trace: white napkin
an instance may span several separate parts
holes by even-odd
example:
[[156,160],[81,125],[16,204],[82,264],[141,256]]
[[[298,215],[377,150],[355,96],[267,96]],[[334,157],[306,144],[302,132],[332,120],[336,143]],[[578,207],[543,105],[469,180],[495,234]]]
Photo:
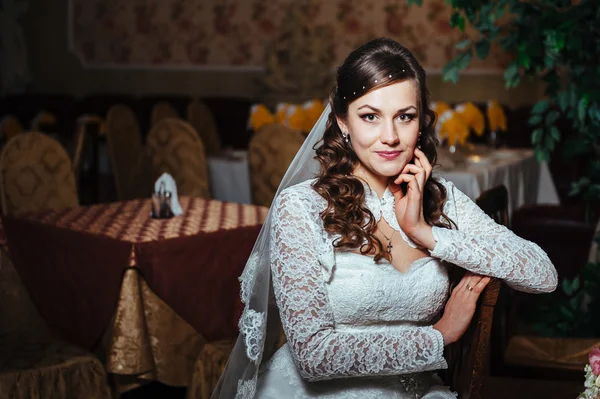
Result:
[[155,192],[157,193],[162,190],[163,191],[167,191],[171,193],[171,210],[174,215],[177,216],[181,215],[183,212],[180,204],[178,200],[177,190],[176,183],[174,179],[171,175],[167,173],[163,173],[157,180],[155,183]]

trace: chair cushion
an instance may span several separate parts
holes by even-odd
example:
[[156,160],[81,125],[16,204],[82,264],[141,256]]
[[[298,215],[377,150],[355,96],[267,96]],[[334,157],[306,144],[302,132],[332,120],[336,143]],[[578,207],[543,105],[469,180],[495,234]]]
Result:
[[14,334],[4,334],[0,336],[0,373],[28,370],[32,368],[50,367],[62,364],[77,362],[86,362],[93,363],[98,360],[88,352],[75,346],[50,338],[44,339],[35,336],[22,333],[18,335]]
[[107,382],[106,374],[100,361],[91,354],[80,348],[58,341],[50,339],[39,339],[30,334],[10,335],[3,334],[0,338],[0,392],[9,394],[2,398],[15,399],[74,399],[78,398],[101,399],[111,398]]
[[188,389],[188,399],[209,399],[212,392],[215,388],[226,365],[230,354],[235,344],[236,340],[226,340],[222,341],[214,341],[203,346],[197,358],[195,365],[191,383]]
[[518,366],[523,366],[575,370],[581,371],[588,362],[588,355],[592,348],[600,345],[600,338],[554,338],[518,335],[510,339],[505,355],[505,360],[507,364]]

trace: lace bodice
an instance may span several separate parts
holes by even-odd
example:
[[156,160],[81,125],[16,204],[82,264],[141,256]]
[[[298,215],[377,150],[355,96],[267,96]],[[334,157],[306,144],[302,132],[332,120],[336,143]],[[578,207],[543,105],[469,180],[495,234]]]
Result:
[[[448,279],[442,261],[446,261],[477,273],[501,278],[518,291],[545,292],[553,290],[557,283],[556,271],[545,253],[536,245],[518,237],[504,227],[496,224],[451,183],[440,179],[449,194],[443,211],[458,225],[457,231],[434,227],[433,232],[436,243],[430,257],[417,260],[406,273],[398,272],[387,260],[376,264],[372,259],[359,254],[334,250],[333,243],[337,236],[325,232],[319,214],[326,206],[326,201],[311,188],[310,180],[284,190],[274,202],[271,236],[271,264],[274,291],[291,354],[302,378],[313,381],[355,376],[376,376],[406,374],[445,368],[442,335],[430,325],[443,308],[448,294]],[[366,190],[366,205],[376,218],[384,217],[390,226],[400,231],[394,212],[394,198],[388,190],[380,200],[372,190]],[[410,239],[400,232],[410,245]]]

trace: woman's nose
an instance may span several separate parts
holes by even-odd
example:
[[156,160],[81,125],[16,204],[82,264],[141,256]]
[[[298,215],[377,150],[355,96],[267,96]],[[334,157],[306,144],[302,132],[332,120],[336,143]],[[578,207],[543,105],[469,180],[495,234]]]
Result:
[[399,136],[397,132],[396,133],[396,128],[393,124],[389,123],[389,124],[384,124],[380,139],[382,143],[387,144],[391,146],[398,144],[399,140]]

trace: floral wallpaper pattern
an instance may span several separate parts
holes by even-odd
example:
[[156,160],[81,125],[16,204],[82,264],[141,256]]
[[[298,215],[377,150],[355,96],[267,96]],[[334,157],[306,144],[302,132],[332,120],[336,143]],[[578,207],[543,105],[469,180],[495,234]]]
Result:
[[[450,27],[449,22],[450,10],[443,0],[425,0],[422,7],[408,7],[405,0],[322,0],[74,0],[70,0],[70,46],[85,65],[96,67],[254,67],[261,68],[265,62],[265,50],[280,34],[287,14],[294,2],[301,2],[306,22],[333,32],[335,66],[350,50],[371,38],[382,36],[392,37],[411,49],[428,70],[440,70],[454,54],[454,46],[468,35]],[[508,62],[507,56],[493,48],[487,60],[474,62],[470,69],[500,71]]]

